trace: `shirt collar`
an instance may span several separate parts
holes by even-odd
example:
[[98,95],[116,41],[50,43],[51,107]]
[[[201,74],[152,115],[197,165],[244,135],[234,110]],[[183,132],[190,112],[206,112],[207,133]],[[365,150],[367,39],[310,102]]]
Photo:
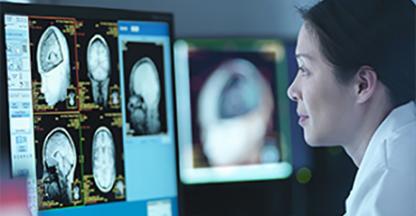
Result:
[[365,153],[361,165],[365,164],[366,157],[368,160],[368,152],[372,152],[376,150],[380,145],[382,143],[389,137],[390,137],[397,131],[404,126],[412,122],[416,121],[416,101],[411,101],[394,109],[387,116],[378,127],[370,140],[369,144]]

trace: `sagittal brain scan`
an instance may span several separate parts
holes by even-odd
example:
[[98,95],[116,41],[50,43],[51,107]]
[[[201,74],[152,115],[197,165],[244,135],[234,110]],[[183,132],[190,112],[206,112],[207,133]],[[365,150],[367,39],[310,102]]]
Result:
[[74,180],[74,173],[76,166],[77,157],[74,142],[67,130],[61,127],[58,127],[49,132],[44,141],[42,150],[43,158],[43,174],[42,181],[44,186],[45,198],[47,200],[57,201],[63,203],[70,203],[73,199],[73,191],[72,184]]
[[130,75],[129,89],[130,93],[128,104],[128,110],[130,113],[130,121],[131,125],[135,131],[141,134],[148,133],[155,133],[159,131],[161,126],[159,115],[159,104],[161,96],[160,82],[158,72],[156,66],[150,58],[144,57],[136,62],[132,68]]
[[65,100],[68,86],[70,85],[70,64],[68,44],[61,30],[54,26],[49,26],[42,34],[38,43],[36,57],[38,71],[41,76],[41,93],[44,94],[45,100],[49,106],[53,106],[57,103]]
[[96,34],[90,40],[87,49],[87,56],[88,76],[91,82],[92,86],[92,92],[94,103],[105,106],[107,105],[108,96],[110,79],[111,68],[110,61],[110,49],[106,41],[102,35]]
[[249,61],[241,58],[237,58],[225,62],[219,65],[212,73],[201,89],[198,101],[198,119],[201,130],[201,139],[203,143],[203,150],[208,159],[209,163],[214,166],[230,165],[254,163],[260,160],[261,154],[261,150],[265,141],[265,137],[274,106],[274,102],[271,88],[255,65]]
[[94,135],[92,143],[92,148],[93,174],[94,180],[97,186],[101,192],[105,193],[109,192],[112,188],[116,179],[116,168],[115,151],[114,140],[111,131],[106,127],[102,126],[97,129]]

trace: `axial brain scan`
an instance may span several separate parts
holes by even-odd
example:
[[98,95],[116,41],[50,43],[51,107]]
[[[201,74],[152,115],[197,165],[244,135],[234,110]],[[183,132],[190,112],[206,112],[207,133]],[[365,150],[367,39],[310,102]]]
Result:
[[94,135],[92,143],[92,158],[93,174],[94,180],[99,190],[105,193],[109,192],[112,188],[114,184],[116,176],[116,168],[115,149],[113,137],[111,131],[106,127],[102,126],[97,129]]
[[160,131],[159,109],[159,105],[161,94],[161,90],[158,72],[156,66],[150,58],[145,57],[137,61],[134,65],[131,71],[129,85],[130,95],[128,105],[128,109],[130,113],[130,121],[135,132],[142,134],[147,133],[155,133]]
[[43,174],[42,181],[44,185],[45,196],[46,200],[52,200],[59,201],[63,203],[68,203],[72,201],[72,184],[74,180],[74,173],[76,166],[76,162],[77,158],[76,153],[75,146],[71,137],[66,129],[59,127],[52,130],[46,137],[43,144]]
[[108,98],[108,92],[110,77],[110,69],[110,50],[108,45],[104,38],[101,35],[97,34],[90,39],[87,50],[87,57],[88,75],[92,84],[93,99],[95,103],[106,106]]
[[198,120],[201,130],[201,140],[203,144],[203,150],[208,159],[210,164],[216,166],[252,163],[260,160],[262,148],[274,105],[272,92],[270,87],[255,65],[248,61],[243,59],[233,59],[222,64],[215,70],[204,84],[199,95],[198,102]]
[[70,83],[70,69],[69,50],[67,42],[61,30],[54,26],[49,26],[42,34],[38,43],[36,58],[37,60],[37,69],[41,76],[41,91],[44,95],[46,102],[49,106],[54,106],[57,102],[64,101],[66,97],[67,89]]

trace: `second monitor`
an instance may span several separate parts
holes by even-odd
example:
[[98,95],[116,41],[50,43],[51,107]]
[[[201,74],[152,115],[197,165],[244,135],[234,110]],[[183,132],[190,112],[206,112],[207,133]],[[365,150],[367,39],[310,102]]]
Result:
[[292,173],[288,99],[285,94],[288,83],[285,50],[283,44],[277,40],[219,39],[178,40],[175,45],[176,79],[176,88],[178,107],[179,130],[180,174],[182,182],[186,184],[261,180],[286,178]]

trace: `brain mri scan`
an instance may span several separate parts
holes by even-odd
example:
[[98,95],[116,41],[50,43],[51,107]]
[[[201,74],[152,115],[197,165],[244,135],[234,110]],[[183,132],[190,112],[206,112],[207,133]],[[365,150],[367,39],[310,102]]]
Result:
[[119,98],[119,96],[118,91],[113,91],[111,94],[111,100],[113,105],[118,105],[120,103]]
[[41,75],[41,91],[44,95],[46,103],[50,106],[53,106],[57,103],[66,99],[67,89],[70,83],[70,65],[68,44],[64,35],[56,26],[49,26],[42,34],[38,43],[36,56],[38,73]]
[[198,99],[198,120],[201,132],[201,139],[203,146],[203,150],[208,159],[209,163],[214,166],[231,165],[254,163],[260,160],[262,148],[274,105],[272,92],[270,87],[259,71],[256,66],[249,61],[242,59],[234,59],[223,63],[213,72],[204,84],[200,92]]
[[87,49],[87,61],[88,75],[92,85],[92,90],[94,103],[105,106],[107,105],[110,77],[111,68],[110,61],[110,49],[107,43],[101,35],[97,34],[90,39]]
[[159,105],[161,94],[160,80],[156,66],[150,58],[145,57],[145,58],[138,60],[134,65],[130,74],[129,88],[130,94],[128,105],[128,109],[130,113],[130,122],[134,131],[140,134],[155,133],[160,131],[161,124],[159,117]]
[[68,95],[69,99],[68,104],[71,106],[75,106],[76,102],[75,99],[76,101],[76,95],[74,91],[70,91]]
[[45,199],[59,201],[62,203],[68,203],[73,200],[72,193],[72,184],[74,180],[74,174],[76,166],[77,157],[74,143],[69,133],[63,128],[59,127],[52,130],[46,137],[43,144],[42,154],[43,156],[43,175],[42,180],[44,187],[45,195]]
[[116,193],[116,195],[120,196],[124,196],[125,186],[123,182],[119,180],[115,185],[116,190],[117,188]]
[[98,188],[101,192],[105,193],[109,192],[112,188],[115,182],[116,176],[116,168],[115,149],[113,137],[111,131],[106,127],[103,126],[98,128],[94,134],[92,144],[92,157],[93,177],[96,184]]

